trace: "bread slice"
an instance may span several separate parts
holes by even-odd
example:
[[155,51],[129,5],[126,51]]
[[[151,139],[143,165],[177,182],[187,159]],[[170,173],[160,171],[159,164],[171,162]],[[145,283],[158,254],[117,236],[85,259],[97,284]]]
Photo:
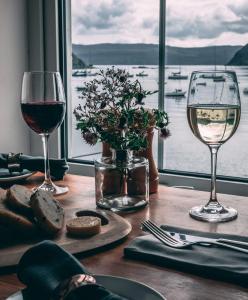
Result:
[[41,190],[37,190],[31,197],[30,205],[31,205],[36,222],[40,229],[44,232],[50,235],[54,235],[63,228],[64,220],[64,211],[59,202],[53,198],[52,194],[48,192]]
[[24,186],[20,185],[14,185],[7,190],[6,199],[6,204],[12,209],[25,215],[29,217],[32,217],[33,211],[32,213],[32,209],[30,206],[30,199],[33,192],[29,189]]
[[0,204],[0,225],[2,225],[12,230],[18,234],[20,233],[21,234],[29,236],[33,235],[36,231],[36,225],[29,220],[29,219],[22,215],[10,210],[7,205],[6,202],[6,198],[2,197],[1,195]]
[[94,235],[99,233],[101,229],[101,219],[97,217],[89,216],[84,216],[80,217],[74,218],[68,221],[66,225],[67,231],[70,235],[77,236],[85,237]]

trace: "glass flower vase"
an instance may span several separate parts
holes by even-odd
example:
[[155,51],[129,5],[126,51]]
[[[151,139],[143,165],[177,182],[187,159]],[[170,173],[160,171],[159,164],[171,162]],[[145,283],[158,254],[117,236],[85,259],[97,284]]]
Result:
[[147,205],[149,200],[149,164],[147,158],[133,156],[132,151],[124,150],[112,150],[112,157],[103,157],[100,159],[95,161],[95,185],[96,205],[101,208],[108,209],[114,211],[134,211]]

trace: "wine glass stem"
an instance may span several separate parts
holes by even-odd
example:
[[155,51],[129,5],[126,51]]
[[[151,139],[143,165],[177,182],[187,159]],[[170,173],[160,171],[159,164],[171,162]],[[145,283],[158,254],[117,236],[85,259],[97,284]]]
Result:
[[43,134],[42,137],[43,146],[44,158],[44,164],[45,182],[47,183],[51,183],[50,171],[49,160],[48,144],[49,134]]
[[217,159],[217,155],[220,145],[211,145],[209,146],[211,153],[211,189],[210,202],[214,203],[212,202],[218,203],[216,193],[216,177]]

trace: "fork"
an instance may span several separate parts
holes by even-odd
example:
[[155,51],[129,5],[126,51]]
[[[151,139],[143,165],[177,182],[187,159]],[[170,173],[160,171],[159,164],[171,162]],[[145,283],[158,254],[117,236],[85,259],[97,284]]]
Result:
[[151,221],[149,220],[148,220],[141,223],[143,227],[149,231],[153,235],[164,244],[173,248],[184,249],[182,248],[187,248],[193,245],[198,244],[206,245],[207,244],[216,245],[225,248],[233,249],[234,250],[245,253],[248,253],[248,249],[246,249],[235,246],[229,244],[223,243],[216,241],[196,241],[192,242],[185,240],[180,240],[175,238],[168,234],[157,225]]

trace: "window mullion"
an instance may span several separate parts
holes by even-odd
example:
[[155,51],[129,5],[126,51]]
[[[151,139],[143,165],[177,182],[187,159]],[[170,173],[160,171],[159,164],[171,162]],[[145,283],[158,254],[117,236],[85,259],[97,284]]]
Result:
[[[165,109],[164,98],[164,93],[165,71],[165,33],[166,13],[165,15],[166,0],[160,0],[159,22],[159,83],[158,102],[158,106],[160,110],[164,110]],[[164,145],[164,144],[163,140],[158,137],[158,167],[159,169],[163,169]]]

